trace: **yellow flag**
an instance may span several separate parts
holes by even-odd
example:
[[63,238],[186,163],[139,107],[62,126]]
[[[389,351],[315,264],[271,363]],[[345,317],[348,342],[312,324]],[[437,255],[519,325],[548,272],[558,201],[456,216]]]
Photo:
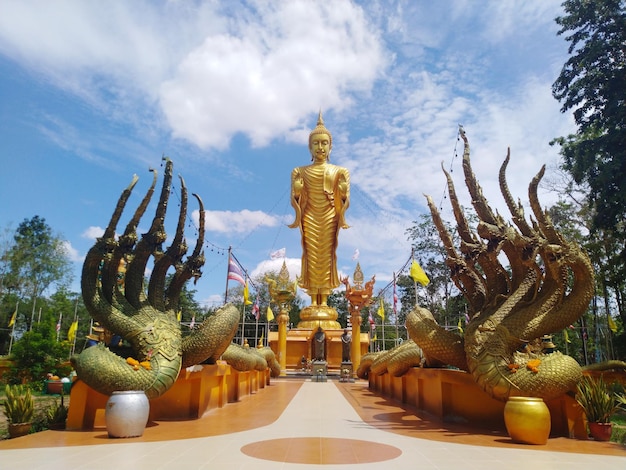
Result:
[[243,295],[244,301],[244,305],[250,305],[253,303],[249,298],[249,289],[247,280],[247,278],[244,286]]
[[373,339],[372,337],[372,341],[377,341],[377,335],[375,332]]
[[182,318],[182,312],[180,309],[177,313],[176,317],[178,322],[180,323]]
[[380,299],[380,304],[377,313],[382,319],[384,322],[385,314],[384,305],[384,301],[382,297]]
[[15,324],[17,313],[17,308],[16,308],[10,319],[8,326],[9,328],[13,326]]
[[430,282],[429,278],[421,267],[416,260],[413,260],[410,269],[410,275],[412,279],[416,282],[418,282],[424,286],[427,286]]
[[72,342],[75,340],[77,332],[78,324],[78,320],[75,320],[70,326],[68,332],[68,341]]
[[272,310],[270,306],[268,306],[266,316],[267,317],[267,321],[271,321],[275,318]]
[[567,343],[571,343],[571,340],[569,338],[568,332],[566,328],[564,331],[564,338],[566,342]]
[[457,326],[460,333],[463,333],[464,332],[462,326],[461,318],[460,316],[458,322]]
[[617,333],[617,331],[618,329],[616,324],[611,316],[612,315],[608,315],[608,324],[609,328],[613,333]]

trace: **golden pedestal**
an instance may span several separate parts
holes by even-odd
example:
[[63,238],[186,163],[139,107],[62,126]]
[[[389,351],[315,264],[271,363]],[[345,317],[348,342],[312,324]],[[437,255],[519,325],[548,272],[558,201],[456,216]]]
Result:
[[319,326],[324,330],[332,330],[341,329],[341,325],[336,320],[338,316],[337,312],[333,307],[325,306],[315,306],[311,305],[302,309],[300,313],[300,321],[298,324],[298,329],[309,329],[316,330]]

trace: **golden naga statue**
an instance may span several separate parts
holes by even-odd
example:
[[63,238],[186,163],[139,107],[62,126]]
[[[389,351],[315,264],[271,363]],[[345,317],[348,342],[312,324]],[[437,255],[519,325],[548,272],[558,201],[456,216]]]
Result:
[[[478,385],[494,398],[505,401],[511,396],[533,396],[549,400],[574,389],[582,374],[582,369],[574,359],[557,351],[547,353],[541,349],[541,337],[564,329],[579,319],[587,309],[594,292],[594,274],[589,258],[579,245],[565,239],[552,223],[547,212],[542,209],[537,196],[537,188],[545,167],[535,177],[529,185],[529,198],[534,220],[527,221],[520,203],[515,202],[506,183],[505,172],[510,156],[509,152],[499,171],[500,188],[512,217],[512,225],[491,209],[471,168],[469,144],[463,130],[460,135],[464,141],[463,170],[474,209],[479,219],[476,231],[471,230],[460,204],[450,175],[445,172],[460,241],[459,249],[454,246],[452,236],[447,231],[432,199],[427,197],[431,214],[447,253],[447,262],[453,280],[467,300],[471,318],[462,336],[440,327],[428,310],[417,306],[408,316],[406,323],[409,336],[415,344],[402,345],[398,351],[393,350],[366,357],[358,372],[360,378],[372,373],[391,372],[391,364],[398,359],[411,366],[423,363],[428,366],[451,365],[471,373]],[[394,371],[401,372],[407,368],[394,366]],[[508,268],[501,264],[502,259],[508,259]]]
[[337,268],[336,253],[339,231],[348,227],[345,221],[345,213],[349,205],[350,187],[350,178],[348,169],[328,163],[332,147],[332,135],[326,128],[320,111],[316,126],[309,135],[309,148],[312,158],[311,165],[294,168],[291,177],[291,203],[295,210],[295,221],[288,227],[300,229],[302,248],[302,265],[299,286],[306,290],[312,301],[311,307],[300,315],[302,320],[316,326],[322,323],[327,327],[338,327],[335,323],[338,314],[326,304],[328,296],[340,283]]
[[[181,201],[176,232],[171,244],[165,251],[161,247],[167,237],[164,227],[164,220],[171,187],[173,163],[167,158],[162,191],[150,229],[138,240],[136,229],[152,198],[157,179],[155,170],[152,184],[121,236],[116,237],[116,227],[137,180],[136,176],[120,197],[112,217],[104,233],[86,255],[81,278],[82,296],[90,315],[106,329],[120,336],[130,345],[128,357],[117,356],[102,343],[86,349],[71,360],[79,378],[95,390],[108,395],[115,391],[144,390],[149,399],[160,396],[173,385],[181,369],[198,363],[217,360],[228,346],[235,334],[239,323],[239,311],[234,305],[226,305],[183,339],[177,315],[182,288],[190,278],[199,279],[205,259],[201,248],[204,242],[204,215],[200,216],[199,234],[193,253],[184,260],[187,249],[183,233],[187,215],[187,190],[181,177]],[[145,269],[151,258],[155,261],[147,288],[144,288]],[[205,214],[201,199],[194,194],[200,206],[200,214]],[[126,260],[125,273],[120,273],[120,262]],[[174,272],[169,283],[166,282],[167,274],[172,267]]]

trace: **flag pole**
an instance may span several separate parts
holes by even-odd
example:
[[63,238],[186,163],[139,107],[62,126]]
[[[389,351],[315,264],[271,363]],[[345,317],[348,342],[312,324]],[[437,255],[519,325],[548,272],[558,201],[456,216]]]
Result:
[[227,270],[226,283],[224,300],[224,304],[228,303],[227,302],[228,286],[228,275],[230,263],[232,246],[229,246],[228,249],[228,253]]
[[13,322],[12,327],[10,339],[9,349],[8,353],[11,354],[12,347],[14,335],[15,326],[17,322],[17,317],[19,302],[19,300],[17,300],[16,304],[15,313],[14,311],[15,318]]
[[259,325],[258,318],[256,319],[255,332],[255,346],[254,344],[255,348],[258,343],[258,331]]
[[78,324],[77,309],[78,311],[78,297],[75,304],[74,318],[72,322],[76,322],[77,326],[76,327],[76,331],[74,335],[72,347],[71,352],[72,356],[75,352],[75,348],[77,336]]
[[62,313],[61,311],[59,318],[56,328],[56,339],[57,343],[59,341],[61,324],[62,318]]
[[384,323],[385,319],[381,317],[382,336],[383,346],[383,351],[386,351],[385,334],[385,325]]
[[394,271],[393,275],[394,283],[393,293],[394,319],[395,325],[396,341],[395,339],[396,347],[399,343],[399,336],[398,323],[397,302],[396,281],[396,274]]
[[245,314],[245,301],[242,305],[242,325],[241,342],[242,347],[245,343],[245,325],[246,321]]
[[74,336],[72,341],[72,345],[70,353],[70,359],[75,352],[75,347],[77,338],[78,320],[79,319],[75,318],[74,321],[70,327],[71,330],[73,324],[76,323],[76,331],[74,332]]
[[[419,305],[418,304],[418,296],[417,281],[414,279],[413,278],[414,282],[415,302],[415,306]],[[412,262],[414,259],[414,253],[415,249],[413,248],[412,249],[411,256]]]

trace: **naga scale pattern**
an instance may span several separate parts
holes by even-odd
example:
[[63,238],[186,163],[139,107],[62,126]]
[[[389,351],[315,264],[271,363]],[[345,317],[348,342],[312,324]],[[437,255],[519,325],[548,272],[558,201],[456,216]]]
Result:
[[[181,177],[181,200],[175,236],[167,249],[161,249],[167,238],[164,226],[166,211],[171,191],[173,164],[166,158],[165,173],[161,193],[150,229],[138,239],[137,226],[148,206],[155,190],[157,175],[154,169],[152,184],[121,235],[116,237],[116,228],[132,191],[138,180],[137,175],[122,193],[107,228],[86,255],[81,278],[82,295],[90,315],[106,329],[122,337],[131,347],[132,351],[129,357],[118,356],[103,344],[86,349],[71,360],[79,378],[92,388],[108,396],[115,391],[143,390],[150,399],[163,394],[174,384],[182,368],[219,358],[229,345],[237,330],[240,314],[234,305],[225,305],[183,339],[177,315],[180,295],[184,285],[190,278],[199,279],[205,260],[202,248],[204,241],[204,208],[200,197],[194,194],[199,204],[200,226],[194,251],[185,259],[187,248],[183,233],[187,214],[187,190]],[[152,272],[146,287],[144,277],[149,261],[153,261]],[[125,274],[121,275],[120,265],[125,266]],[[174,273],[168,280],[170,269]]]
[[509,151],[499,171],[500,189],[511,214],[512,223],[506,221],[490,207],[472,170],[468,140],[461,129],[461,136],[464,142],[463,168],[466,185],[479,221],[475,230],[471,229],[459,202],[451,176],[444,170],[461,246],[455,246],[452,235],[448,233],[432,198],[426,197],[433,221],[446,250],[452,280],[466,298],[471,317],[462,336],[441,328],[427,309],[417,307],[408,315],[406,323],[408,334],[414,344],[398,346],[413,351],[386,351],[364,359],[357,372],[359,377],[364,378],[369,374],[408,370],[391,364],[403,355],[407,356],[406,365],[411,366],[421,359],[427,366],[441,364],[468,371],[482,389],[495,399],[506,401],[509,396],[534,396],[549,400],[574,389],[582,374],[582,369],[573,358],[558,352],[543,354],[538,346],[541,337],[560,331],[578,320],[586,310],[594,292],[593,270],[589,258],[579,245],[563,238],[539,203],[536,190],[545,170],[544,166],[529,185],[529,201],[535,219],[527,220],[521,204],[513,200],[504,175],[510,158]]

